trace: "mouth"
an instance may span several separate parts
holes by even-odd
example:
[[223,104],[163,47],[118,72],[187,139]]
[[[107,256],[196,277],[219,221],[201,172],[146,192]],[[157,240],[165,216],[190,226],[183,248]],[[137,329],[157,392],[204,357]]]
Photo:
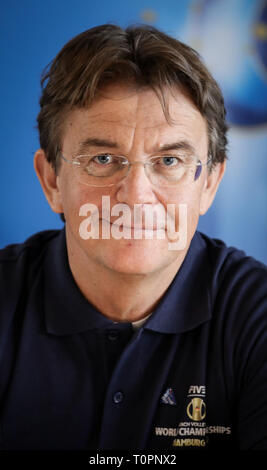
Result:
[[102,218],[101,220],[108,224],[112,226],[121,227],[124,229],[134,231],[144,231],[156,232],[160,230],[161,232],[162,230],[166,231],[166,229],[165,225],[161,224],[158,226],[152,225],[146,224],[148,225],[141,224],[143,225],[138,224],[132,225],[127,225],[123,223],[116,223],[116,221],[113,222],[109,220]]

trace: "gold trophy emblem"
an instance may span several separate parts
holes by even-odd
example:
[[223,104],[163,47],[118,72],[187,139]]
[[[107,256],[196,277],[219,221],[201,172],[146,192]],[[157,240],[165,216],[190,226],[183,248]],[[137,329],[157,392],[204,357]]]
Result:
[[187,413],[190,418],[194,421],[200,421],[204,419],[206,415],[206,406],[202,398],[196,397],[190,401],[190,402],[187,407]]

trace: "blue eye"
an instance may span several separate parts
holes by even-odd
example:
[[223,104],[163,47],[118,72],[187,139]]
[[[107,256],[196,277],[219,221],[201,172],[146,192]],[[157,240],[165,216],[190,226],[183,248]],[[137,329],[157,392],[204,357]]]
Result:
[[104,155],[99,155],[95,157],[96,162],[103,165],[106,164],[111,163],[112,161],[112,156],[108,154],[102,154]]
[[165,166],[172,166],[177,165],[178,161],[179,160],[175,157],[171,156],[167,156],[163,157],[163,162]]

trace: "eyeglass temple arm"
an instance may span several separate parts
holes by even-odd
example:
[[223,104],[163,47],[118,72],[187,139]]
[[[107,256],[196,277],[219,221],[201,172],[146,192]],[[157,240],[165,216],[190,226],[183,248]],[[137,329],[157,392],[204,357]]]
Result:
[[66,159],[62,153],[59,154],[62,159],[66,162],[73,165],[77,165],[80,166],[80,162],[78,162],[71,160]]
[[[199,160],[198,164],[197,165],[195,174],[194,178],[194,182],[195,181],[200,177],[202,170],[203,163]],[[207,165],[212,161],[212,157],[210,154],[207,161],[205,164],[206,165]]]

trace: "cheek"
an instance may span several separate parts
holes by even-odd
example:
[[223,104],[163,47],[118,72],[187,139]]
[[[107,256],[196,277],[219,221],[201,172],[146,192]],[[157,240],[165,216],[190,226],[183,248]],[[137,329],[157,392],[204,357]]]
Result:
[[178,188],[174,191],[173,189],[166,194],[160,193],[158,192],[157,196],[159,201],[165,208],[166,211],[169,205],[175,206],[177,211],[179,210],[179,205],[186,205],[189,214],[194,213],[199,213],[200,201],[200,196],[201,192],[200,188],[195,186],[192,192],[192,187]]
[[61,195],[63,210],[65,215],[66,221],[74,221],[80,218],[79,213],[82,206],[89,203],[94,204],[98,207],[98,198],[101,202],[101,195],[99,198],[97,194],[96,188],[92,188],[82,184],[76,181],[74,177],[70,177],[73,175],[64,175],[61,179],[59,183]]
[[182,223],[183,226],[183,222],[184,206],[186,207],[186,214],[187,228],[188,238],[191,239],[196,229],[198,223],[200,207],[200,201],[201,189],[200,185],[195,185],[192,189],[192,186],[185,188],[178,188],[176,192],[169,192],[168,197],[159,194],[158,198],[164,206],[167,212],[169,206],[170,210],[169,214],[174,214],[173,208],[175,207],[175,227],[177,231]]
[[[76,230],[84,218],[93,214],[93,212],[101,216],[102,202],[102,196],[109,196],[111,202],[112,200],[112,196],[110,188],[100,188],[87,186],[70,178],[65,178],[61,185],[62,204],[66,222]],[[109,204],[112,206],[112,202]]]

